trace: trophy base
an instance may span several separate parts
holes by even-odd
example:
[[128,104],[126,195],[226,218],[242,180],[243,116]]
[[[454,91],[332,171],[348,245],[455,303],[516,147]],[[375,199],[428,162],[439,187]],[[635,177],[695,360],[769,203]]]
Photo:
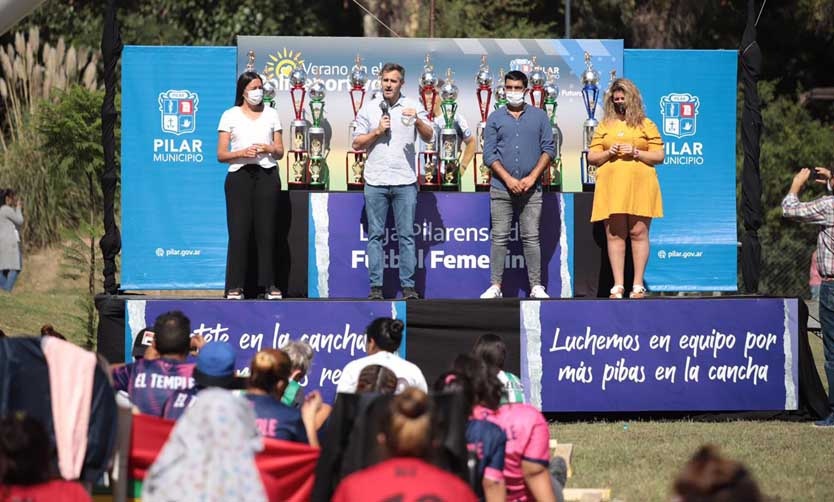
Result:
[[443,183],[440,187],[440,191],[449,192],[457,192],[461,190],[461,187],[459,183]]
[[434,180],[430,182],[426,182],[425,178],[421,176],[419,180],[419,191],[440,191],[441,184]]
[[309,190],[310,184],[306,182],[288,182],[287,185],[288,190]]
[[546,192],[561,192],[562,190],[561,184],[546,184],[548,185],[542,184],[542,190]]
[[362,182],[349,182],[347,185],[347,190],[350,191],[364,191],[364,186],[366,185]]
[[327,188],[326,183],[322,182],[311,182],[307,184],[307,189],[313,191],[323,191],[327,190]]
[[478,192],[489,192],[491,188],[491,184],[478,184],[476,185],[475,186],[475,191]]
[[591,193],[595,191],[595,183],[583,183],[582,186],[582,192],[589,193]]

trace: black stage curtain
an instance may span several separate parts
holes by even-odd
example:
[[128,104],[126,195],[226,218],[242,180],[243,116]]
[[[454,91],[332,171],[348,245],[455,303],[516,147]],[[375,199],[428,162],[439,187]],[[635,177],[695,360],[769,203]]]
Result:
[[499,299],[490,301],[470,300],[419,300],[407,302],[406,313],[407,331],[406,344],[407,358],[421,368],[428,382],[430,388],[436,378],[449,369],[455,357],[461,353],[468,353],[479,336],[485,333],[492,333],[502,336],[507,347],[505,370],[520,375],[520,335],[519,331],[520,303],[518,299]]
[[756,40],[756,14],[753,0],[748,0],[747,21],[742,39],[740,53],[741,79],[744,91],[744,100],[741,131],[744,157],[742,174],[741,211],[744,227],[741,242],[741,266],[745,293],[757,294],[761,270],[761,246],[758,235],[758,230],[763,223],[762,186],[760,175],[760,142],[762,122],[757,84],[762,65],[762,56],[761,49]]

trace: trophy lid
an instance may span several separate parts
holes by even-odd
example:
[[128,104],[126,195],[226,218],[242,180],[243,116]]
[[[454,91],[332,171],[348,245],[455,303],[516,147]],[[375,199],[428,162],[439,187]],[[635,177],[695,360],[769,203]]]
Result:
[[500,67],[499,74],[499,81],[496,85],[494,91],[497,100],[499,101],[506,100],[506,90],[504,84],[504,69]]
[[293,86],[298,87],[306,85],[307,76],[306,72],[301,68],[296,68],[291,71],[290,77],[290,81]]
[[424,70],[420,77],[419,84],[420,82],[420,87],[431,87],[436,86],[438,82],[438,78],[434,71],[434,67],[431,63],[431,58],[430,54],[427,54],[425,60]]
[[452,78],[452,72],[451,68],[447,68],[447,74],[446,79],[442,86],[440,90],[441,98],[445,101],[453,100],[457,99],[458,94],[459,90]]
[[362,61],[361,57],[357,54],[355,61],[355,63],[351,71],[349,78],[352,87],[357,88],[364,88],[368,80],[368,75],[366,70],[362,66]]
[[545,99],[551,99],[555,100],[558,99],[559,92],[560,90],[557,84],[558,74],[558,67],[556,68],[555,77],[554,72],[549,70],[547,73],[547,80],[544,87]]
[[277,79],[273,78],[269,78],[268,68],[265,66],[262,75],[261,73],[261,78],[263,85],[263,92],[265,96],[273,99],[275,95],[278,88],[278,84]]
[[247,64],[245,70],[246,71],[248,72],[255,71],[254,67],[255,59],[255,51],[251,49],[250,49],[247,54],[248,58]]
[[309,89],[311,99],[316,101],[323,100],[325,96],[326,90],[324,82],[318,79],[316,79],[311,85]]
[[479,86],[486,87],[491,87],[493,82],[493,78],[486,61],[486,55],[482,55],[481,64],[479,68],[478,72],[476,76],[476,81]]
[[592,68],[591,57],[589,53],[585,51],[584,56],[586,67],[581,77],[581,81],[583,85],[598,85],[600,77],[598,72]]
[[610,72],[610,78],[608,88],[610,89],[616,79],[617,79],[616,74],[616,69],[612,69]]

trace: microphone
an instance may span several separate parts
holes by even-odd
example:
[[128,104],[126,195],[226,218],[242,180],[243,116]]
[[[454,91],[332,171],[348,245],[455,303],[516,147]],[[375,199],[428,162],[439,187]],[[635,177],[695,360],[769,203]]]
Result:
[[[381,99],[379,106],[382,112],[382,116],[385,117],[389,117],[390,119],[389,108],[389,104],[384,98],[382,101]],[[390,134],[390,128],[386,129],[385,133],[386,135]]]

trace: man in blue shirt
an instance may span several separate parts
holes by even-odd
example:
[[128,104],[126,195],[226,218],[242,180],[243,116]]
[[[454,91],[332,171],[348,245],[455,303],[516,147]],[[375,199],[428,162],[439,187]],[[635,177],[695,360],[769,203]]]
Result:
[[508,104],[489,115],[485,131],[484,161],[491,169],[493,173],[490,192],[490,206],[492,225],[491,251],[490,255],[491,285],[480,298],[502,298],[501,284],[512,220],[515,212],[519,212],[519,226],[530,287],[530,298],[549,298],[541,281],[541,255],[539,231],[542,203],[540,178],[555,153],[552,131],[545,111],[524,103],[524,96],[528,81],[527,76],[519,71],[510,71],[505,77]]
[[381,83],[382,97],[369,100],[358,113],[352,148],[356,150],[368,150],[364,176],[366,181],[364,191],[368,233],[367,255],[370,287],[369,299],[383,300],[383,241],[388,209],[392,205],[399,244],[399,275],[403,299],[414,299],[419,297],[414,288],[414,273],[416,265],[416,249],[414,235],[414,223],[417,194],[415,162],[416,155],[415,142],[417,132],[425,142],[432,140],[433,131],[424,111],[418,112],[418,103],[401,93],[405,72],[403,67],[394,63],[386,63],[381,70]]

